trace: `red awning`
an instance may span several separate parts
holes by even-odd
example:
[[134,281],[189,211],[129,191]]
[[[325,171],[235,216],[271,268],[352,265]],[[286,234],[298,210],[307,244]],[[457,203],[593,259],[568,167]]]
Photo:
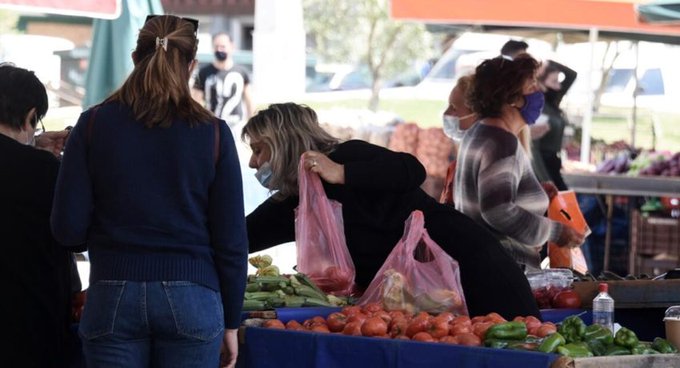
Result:
[[606,31],[672,36],[680,36],[680,26],[658,25],[641,22],[635,8],[635,3],[640,1],[626,0],[614,1],[574,0],[471,0],[391,0],[391,14],[394,19],[413,20],[431,23],[449,24],[490,25],[547,28],[583,29],[595,28]]
[[0,0],[0,8],[6,8],[18,11],[79,16],[104,19],[115,19],[119,17],[121,12],[121,0],[26,0]]

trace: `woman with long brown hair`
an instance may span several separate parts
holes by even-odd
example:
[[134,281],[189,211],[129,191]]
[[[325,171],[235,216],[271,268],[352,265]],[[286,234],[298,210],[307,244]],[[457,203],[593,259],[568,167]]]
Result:
[[69,138],[58,180],[52,216],[52,227],[55,237],[67,247],[87,243],[91,263],[90,288],[79,330],[88,367],[111,366],[209,367],[219,365],[220,347],[224,345],[223,366],[234,366],[237,354],[236,330],[239,324],[247,269],[247,245],[240,168],[233,138],[224,121],[218,120],[191,98],[188,81],[195,64],[197,21],[171,16],[150,16],[141,30],[132,57],[135,67],[123,86],[101,104],[83,113]]

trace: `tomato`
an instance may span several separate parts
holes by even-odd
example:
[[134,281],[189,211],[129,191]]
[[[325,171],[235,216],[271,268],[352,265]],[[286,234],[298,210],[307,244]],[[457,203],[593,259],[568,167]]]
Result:
[[391,315],[387,312],[383,310],[381,310],[373,313],[373,317],[379,317],[385,321],[388,325],[390,323],[392,319]]
[[349,317],[355,314],[360,313],[361,313],[361,307],[359,306],[354,305],[352,306],[346,306],[342,308],[341,313],[342,313]]
[[458,339],[460,345],[469,346],[480,346],[481,344],[481,338],[475,334],[471,333],[464,333],[462,334],[454,336]]
[[344,328],[347,322],[347,317],[343,314],[338,312],[334,312],[329,315],[326,319],[326,321],[328,328],[331,332],[341,332]]
[[507,322],[507,320],[495,312],[491,312],[485,316],[487,322],[501,323],[506,322]]
[[494,323],[490,322],[479,322],[472,325],[472,332],[476,335],[481,338],[483,338],[486,332]]
[[471,319],[471,322],[473,325],[479,322],[486,322],[486,316],[476,316]]
[[438,319],[436,316],[430,323],[427,330],[432,336],[434,338],[438,339],[448,335],[449,333],[449,326],[448,322],[444,319]]
[[391,336],[394,337],[405,335],[409,322],[403,317],[400,318],[396,318],[391,321],[389,327],[389,331]]
[[347,322],[342,332],[343,334],[347,335],[360,336],[362,335],[361,331],[361,327],[363,323],[363,321],[354,321],[352,322]]
[[297,321],[295,320],[291,320],[286,323],[286,329],[293,330],[302,330],[306,329]]
[[553,307],[558,308],[580,308],[581,304],[581,299],[578,293],[572,289],[568,289],[560,292],[553,297],[552,302]]
[[547,322],[545,323],[544,323],[538,328],[536,332],[536,336],[541,337],[541,338],[549,335],[556,332],[557,330],[556,326],[552,323],[551,322]]
[[318,325],[313,325],[309,330],[313,332],[330,333],[330,332],[329,328],[325,325],[317,324]]
[[389,311],[388,313],[392,319],[392,320],[396,319],[400,317],[406,317],[405,313],[403,311],[399,310],[395,310],[393,311]]
[[439,342],[443,343],[454,344],[459,344],[460,342],[458,338],[459,337],[448,335],[450,336],[445,336],[439,339]]
[[368,317],[366,314],[362,313],[355,313],[357,314],[350,315],[347,320],[347,322],[361,321],[362,322],[368,318]]
[[262,327],[276,329],[284,329],[286,328],[282,321],[278,319],[268,319],[263,322]]
[[382,318],[378,317],[372,317],[365,320],[361,327],[361,332],[363,336],[378,336],[386,334],[388,330],[388,326],[386,322]]
[[464,333],[469,333],[473,332],[472,325],[464,323],[458,323],[450,326],[449,335],[454,336]]
[[430,326],[429,319],[421,317],[417,317],[412,319],[408,326],[406,330],[406,335],[412,338],[416,334],[424,331]]
[[450,323],[453,325],[461,323],[471,326],[472,324],[471,320],[469,316],[462,315],[454,318]]
[[367,303],[367,304],[363,306],[362,311],[367,314],[372,313],[383,310],[383,307],[381,303],[373,302],[371,303]]
[[434,339],[429,333],[425,332],[419,332],[414,335],[413,335],[411,339],[417,341],[433,342],[435,341]]
[[525,317],[521,316],[518,316],[513,319],[513,322],[523,322],[525,321]]
[[452,321],[455,317],[453,313],[449,312],[441,312],[434,318],[437,319],[443,319],[447,321],[448,322]]
[[527,327],[528,334],[532,335],[536,335],[537,329],[541,326],[542,322],[540,320],[533,316],[527,316],[524,321]]

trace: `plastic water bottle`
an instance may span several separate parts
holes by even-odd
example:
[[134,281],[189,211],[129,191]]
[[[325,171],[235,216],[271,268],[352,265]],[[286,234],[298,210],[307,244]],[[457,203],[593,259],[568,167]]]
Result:
[[592,303],[593,315],[593,324],[599,324],[609,329],[613,332],[614,322],[614,301],[608,293],[608,283],[599,283],[599,294],[594,298]]

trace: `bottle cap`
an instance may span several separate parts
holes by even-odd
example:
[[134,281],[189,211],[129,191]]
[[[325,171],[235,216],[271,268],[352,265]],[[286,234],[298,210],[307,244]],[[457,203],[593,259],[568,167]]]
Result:
[[608,292],[608,284],[606,283],[599,283],[598,288],[599,292]]

